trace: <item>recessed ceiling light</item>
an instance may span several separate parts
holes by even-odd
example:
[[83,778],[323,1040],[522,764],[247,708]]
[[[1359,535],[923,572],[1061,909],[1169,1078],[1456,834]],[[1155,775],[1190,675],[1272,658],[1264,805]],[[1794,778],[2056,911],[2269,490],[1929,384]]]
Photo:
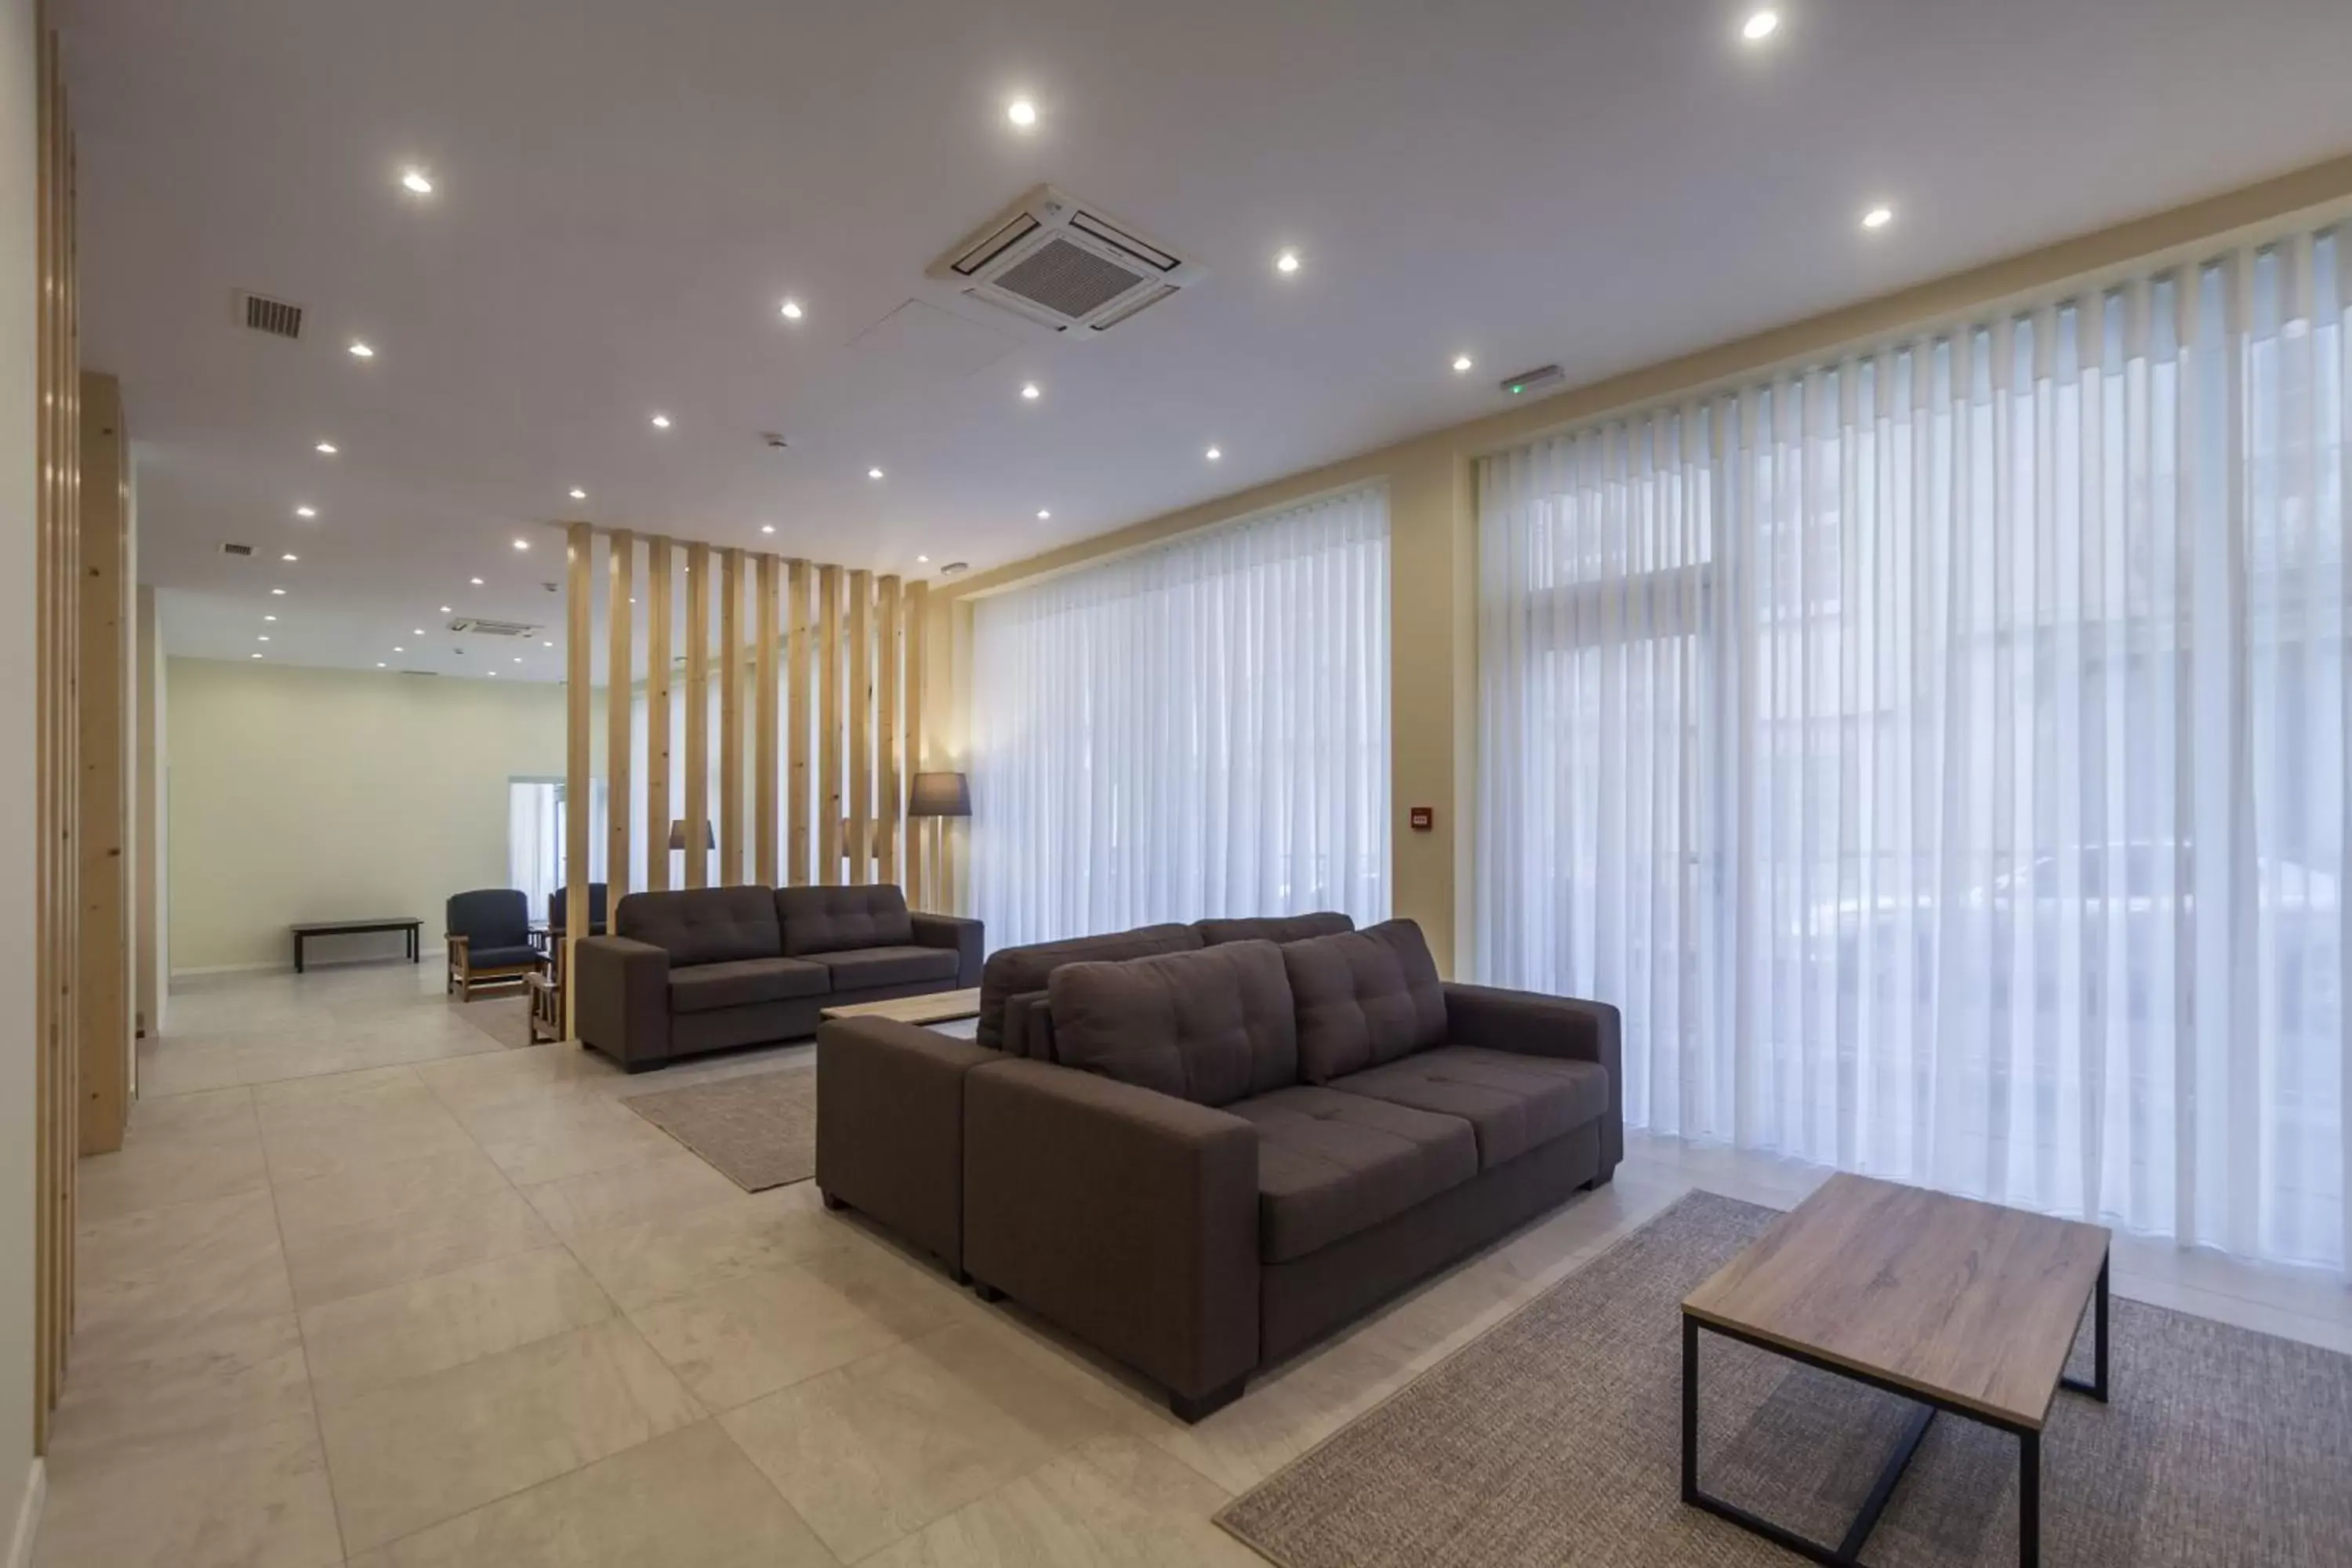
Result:
[[331,441],[321,440],[315,444],[314,450],[321,455],[333,456],[337,454],[339,450],[338,447]]
[[918,563],[928,563],[930,558],[926,554],[919,554],[916,558]]
[[760,531],[764,534],[773,534],[775,531],[774,525],[771,524],[762,524]]
[[293,552],[283,552],[280,559],[287,563],[295,563],[299,557]]
[[803,306],[795,300],[788,298],[782,302],[781,314],[784,320],[798,321],[803,318],[804,313]]
[[667,429],[671,427],[672,421],[666,413],[656,413],[651,417],[650,424],[656,429]]
[[1869,209],[1861,219],[1862,226],[1867,230],[1879,230],[1891,224],[1895,216],[1892,207],[1880,204]]
[[1212,446],[1206,449],[1205,458],[1212,462],[1221,460],[1223,455],[1220,447]]
[[363,341],[354,341],[349,345],[348,352],[353,358],[369,359],[374,357],[375,352],[372,346]]
[[265,656],[257,651],[251,654],[250,658],[254,659],[260,659]]
[[1455,356],[1452,362],[1452,369],[1457,374],[1469,372],[1474,366],[1474,360],[1466,353]]
[[1020,388],[1020,395],[1025,400],[1034,400],[1040,397],[1041,390],[1035,383],[1026,383]]
[[453,613],[452,607],[447,605],[438,606],[438,613],[446,615]]
[[1050,520],[1052,514],[1049,510],[1040,508],[1035,516],[1041,521]]
[[263,617],[266,623],[274,623],[278,617],[273,614],[266,614]]
[[306,519],[313,519],[318,515],[315,508],[307,504],[297,506],[294,510],[294,513],[298,518]]
[[523,661],[520,655],[513,658],[513,662],[520,663]]
[[568,491],[570,498],[575,500],[583,500],[587,499],[587,493],[583,488],[574,486]]
[[412,167],[405,170],[401,176],[401,184],[411,193],[421,195],[433,194],[435,184],[428,175],[419,169]]
[[1779,27],[1781,19],[1777,12],[1769,9],[1761,9],[1748,17],[1741,29],[1743,37],[1749,42],[1760,41],[1771,36]]
[[403,647],[395,646],[392,651],[396,654],[404,653],[404,649]]
[[472,585],[483,585],[484,580],[477,576],[469,580]]
[[512,542],[514,549],[520,552],[528,551],[530,547],[529,541],[522,539],[517,539]]
[[1017,98],[1009,103],[1006,110],[1008,118],[1013,124],[1025,128],[1034,124],[1038,117],[1036,108],[1033,100],[1026,98]]
[[375,668],[384,668],[388,667],[384,661],[377,661]]
[[489,670],[485,672],[488,677],[495,679],[497,672],[494,670]]
[[421,637],[426,634],[424,628],[413,628],[413,634]]
[[1299,270],[1300,261],[1297,254],[1292,251],[1285,250],[1276,258],[1275,266],[1277,272],[1286,275],[1294,274]]
[[282,596],[286,595],[287,590],[282,587],[273,587],[270,591],[273,595]]
[[267,642],[271,640],[269,636],[266,634],[257,636],[257,640],[262,642]]
[[870,467],[866,473],[869,479],[879,480],[885,477],[885,471],[880,467]]

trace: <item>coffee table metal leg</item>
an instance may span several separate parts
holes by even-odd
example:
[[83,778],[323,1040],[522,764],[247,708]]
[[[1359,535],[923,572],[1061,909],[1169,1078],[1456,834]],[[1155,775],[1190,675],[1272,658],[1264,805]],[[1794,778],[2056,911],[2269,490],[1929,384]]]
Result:
[[2019,1554],[2020,1568],[2040,1568],[2040,1434],[2028,1432],[2019,1434],[2020,1457],[2019,1523],[2020,1535]]
[[1701,1500],[1697,1481],[1698,1416],[1698,1322],[1685,1313],[1683,1318],[1682,1447],[1682,1494],[1685,1504],[1695,1505]]

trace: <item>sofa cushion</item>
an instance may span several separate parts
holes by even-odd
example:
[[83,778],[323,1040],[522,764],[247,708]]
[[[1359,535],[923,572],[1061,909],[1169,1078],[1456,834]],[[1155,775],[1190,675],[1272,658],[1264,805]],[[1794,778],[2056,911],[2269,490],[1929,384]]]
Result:
[[673,1014],[696,1013],[827,994],[831,976],[824,964],[776,956],[673,968],[669,979],[669,1003]]
[[910,945],[914,939],[912,922],[902,890],[893,884],[853,886],[803,886],[776,889],[773,900],[782,930],[782,951],[786,956],[802,956],[858,948]]
[[1299,1258],[1393,1217],[1477,1174],[1478,1151],[1472,1127],[1463,1120],[1323,1088],[1295,1086],[1233,1104],[1225,1109],[1259,1128],[1259,1238],[1262,1262],[1277,1263]]
[[1193,926],[1205,946],[1246,940],[1264,940],[1283,943],[1355,930],[1352,919],[1341,911],[1320,911],[1289,916],[1202,920]]
[[1004,948],[988,956],[982,972],[980,1010],[974,1039],[986,1047],[1003,1049],[1003,1024],[1005,1001],[1013,994],[1045,990],[1051,973],[1066,963],[1087,961],[1115,961],[1201,948],[1202,940],[1192,927],[1181,924],[1164,924],[1052,942]]
[[1280,947],[1297,1007],[1301,1079],[1320,1085],[1444,1042],[1446,1031],[1442,982],[1416,922],[1397,919],[1357,931],[1310,938]]
[[1603,1116],[1611,1099],[1607,1069],[1587,1061],[1526,1056],[1479,1047],[1444,1046],[1339,1079],[1330,1087],[1343,1092],[1465,1120],[1475,1132],[1481,1169],[1491,1169]]
[[1297,1082],[1294,1009],[1278,948],[1268,942],[1239,942],[1214,948],[1128,960],[1066,964],[1051,973],[1047,986],[1057,1058],[1063,1063],[1214,1108]]
[[642,892],[624,896],[614,912],[614,934],[665,948],[674,967],[782,956],[781,936],[772,891],[758,885]]
[[952,984],[958,976],[958,956],[952,950],[906,945],[889,945],[827,952],[811,962],[830,970],[833,991],[842,992],[942,981]]

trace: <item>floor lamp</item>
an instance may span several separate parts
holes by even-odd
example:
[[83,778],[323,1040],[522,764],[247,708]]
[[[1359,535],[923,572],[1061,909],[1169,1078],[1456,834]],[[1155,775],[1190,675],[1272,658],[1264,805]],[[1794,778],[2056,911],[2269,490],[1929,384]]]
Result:
[[915,889],[919,907],[937,912],[936,892],[943,881],[946,842],[945,819],[971,817],[971,810],[968,776],[961,772],[918,772],[912,775],[908,816],[928,819],[929,849],[925,857],[924,887]]
[[[687,826],[684,819],[674,819],[671,825],[668,838],[668,851],[681,854],[680,875],[671,885],[682,888],[688,885],[682,874],[682,855],[687,849]],[[715,830],[706,819],[704,853],[706,857],[706,881],[708,881],[708,855],[716,848]]]

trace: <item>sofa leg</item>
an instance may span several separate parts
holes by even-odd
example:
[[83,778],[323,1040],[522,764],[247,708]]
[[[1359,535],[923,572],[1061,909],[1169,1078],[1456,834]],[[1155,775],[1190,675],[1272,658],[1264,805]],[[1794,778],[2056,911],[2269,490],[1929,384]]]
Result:
[[829,1192],[820,1188],[819,1193],[824,1209],[836,1212],[845,1210],[848,1206],[845,1202]]
[[1595,1191],[1611,1184],[1613,1181],[1614,1167],[1598,1175],[1586,1184],[1586,1189]]
[[973,1283],[969,1271],[958,1266],[950,1270],[951,1283],[960,1288],[969,1287]]
[[1003,1291],[983,1281],[974,1283],[973,1288],[978,1298],[982,1303],[992,1304],[1000,1303],[1006,1299]]
[[1198,1395],[1187,1395],[1171,1391],[1168,1401],[1171,1411],[1181,1421],[1191,1426],[1237,1400],[1244,1391],[1248,1376],[1245,1373],[1226,1384]]

